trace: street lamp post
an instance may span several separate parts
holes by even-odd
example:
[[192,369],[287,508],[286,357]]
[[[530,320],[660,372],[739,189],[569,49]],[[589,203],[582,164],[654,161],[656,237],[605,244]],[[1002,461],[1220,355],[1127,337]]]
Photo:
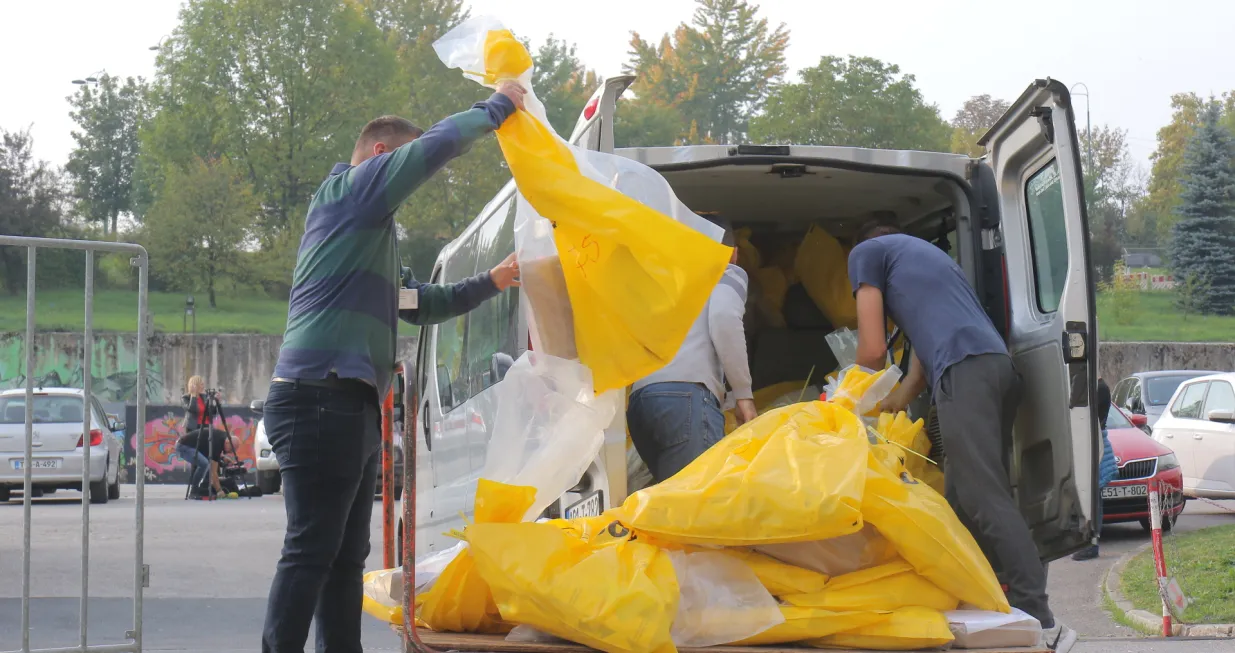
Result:
[[[1072,86],[1070,90],[1075,95],[1083,95],[1086,99],[1086,134],[1087,146],[1086,148],[1087,162],[1090,174],[1094,174],[1093,161],[1093,147],[1090,117],[1090,97],[1089,90],[1086,84],[1082,82],[1078,82]],[[1083,87],[1084,93],[1075,93],[1076,87]]]
[[99,83],[98,75],[106,75],[105,69],[103,69],[90,74],[92,75],[83,78],[71,80],[74,85],[90,85]]

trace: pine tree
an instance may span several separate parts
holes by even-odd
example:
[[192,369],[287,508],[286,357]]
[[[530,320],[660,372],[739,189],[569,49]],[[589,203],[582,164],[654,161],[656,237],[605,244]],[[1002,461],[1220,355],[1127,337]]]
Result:
[[1176,279],[1196,278],[1205,282],[1197,304],[1200,310],[1207,314],[1229,315],[1235,312],[1235,170],[1232,165],[1232,145],[1230,132],[1221,124],[1221,107],[1217,101],[1211,101],[1203,109],[1201,122],[1186,148],[1180,201],[1175,211],[1178,220],[1172,228],[1172,268]]

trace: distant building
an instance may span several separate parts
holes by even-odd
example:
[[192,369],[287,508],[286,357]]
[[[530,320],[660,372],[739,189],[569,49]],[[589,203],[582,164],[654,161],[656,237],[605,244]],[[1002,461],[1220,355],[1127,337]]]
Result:
[[1126,267],[1130,269],[1143,268],[1159,268],[1163,266],[1163,261],[1160,254],[1161,248],[1123,248],[1122,260]]

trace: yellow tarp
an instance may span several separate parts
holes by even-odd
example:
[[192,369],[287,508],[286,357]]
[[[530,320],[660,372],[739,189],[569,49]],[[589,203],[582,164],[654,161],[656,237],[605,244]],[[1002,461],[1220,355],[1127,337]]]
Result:
[[823,591],[828,582],[828,576],[820,573],[785,563],[767,555],[741,548],[727,548],[722,550],[726,554],[741,560],[749,566],[764,587],[775,597],[799,594],[808,594]]
[[946,616],[939,611],[918,607],[898,609],[884,620],[809,642],[811,646],[827,648],[855,648],[888,651],[915,650],[945,646],[954,640]]
[[783,596],[783,600],[789,604],[801,607],[811,607],[838,611],[886,610],[917,606],[943,611],[956,609],[960,602],[920,575],[904,559],[894,562],[836,577],[821,591],[815,593]]
[[[573,311],[575,340],[580,361],[592,370],[596,393],[627,386],[664,366],[674,357],[724,271],[732,250],[631,198],[582,174],[568,146],[529,112],[519,111],[497,130],[498,141],[521,194],[537,212],[554,225],[554,237]],[[485,76],[491,80],[518,79],[533,63],[525,47],[507,30],[490,31],[484,46]]]

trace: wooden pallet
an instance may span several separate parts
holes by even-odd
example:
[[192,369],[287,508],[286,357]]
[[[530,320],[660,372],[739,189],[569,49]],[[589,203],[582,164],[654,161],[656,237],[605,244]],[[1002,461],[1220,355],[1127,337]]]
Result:
[[[448,633],[440,633],[424,630],[418,630],[422,643],[437,651],[456,651],[460,653],[596,653],[592,648],[572,643],[539,643],[506,641],[504,636]],[[704,649],[679,648],[680,653],[803,653],[807,651],[818,653],[824,649],[782,646],[753,647],[721,646]],[[965,649],[963,653],[1051,653],[1047,648],[1014,648],[984,649]],[[829,649],[834,653],[872,653],[868,651]],[[403,630],[401,626],[392,626],[402,640]],[[959,652],[963,649],[952,649]]]

